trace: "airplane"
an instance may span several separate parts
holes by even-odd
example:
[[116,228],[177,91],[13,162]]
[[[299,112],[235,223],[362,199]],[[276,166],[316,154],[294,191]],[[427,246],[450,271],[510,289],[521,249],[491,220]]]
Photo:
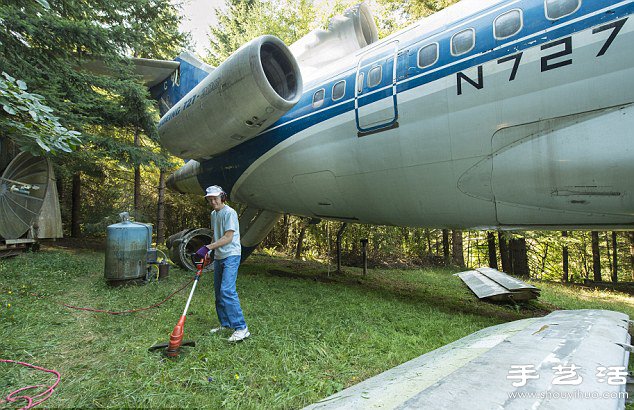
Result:
[[180,67],[150,89],[163,114],[158,126],[161,142],[172,154],[189,161],[168,179],[168,187],[180,192],[203,193],[207,185],[221,185],[234,201],[245,204],[243,246],[248,253],[262,240],[283,213],[329,220],[387,225],[465,229],[631,229],[634,223],[634,181],[626,176],[634,172],[634,152],[631,141],[634,124],[634,70],[632,1],[546,0],[514,0],[492,1],[463,0],[379,41],[371,10],[363,3],[332,19],[327,30],[316,29],[289,47],[274,36],[261,36],[244,45],[216,69],[185,53],[176,59]]
[[[284,213],[329,220],[374,224],[465,229],[631,229],[634,224],[633,180],[634,152],[630,139],[634,125],[634,18],[634,0],[612,2],[595,0],[464,0],[380,40],[370,9],[364,3],[331,20],[328,30],[315,30],[289,47],[272,35],[251,40],[215,69],[186,52],[173,61],[132,59],[160,108],[159,134],[163,145],[173,154],[188,161],[168,179],[170,189],[202,195],[208,185],[221,185],[233,200],[246,206],[239,218],[244,258],[260,243]],[[545,317],[512,322],[482,330],[333,395],[309,408],[342,408],[380,406],[384,408],[624,408],[629,354],[633,351],[627,315],[610,311],[579,310],[554,312]],[[564,369],[577,369],[584,391],[575,384],[555,385]],[[609,383],[599,377],[609,369],[615,372],[619,383]],[[534,380],[513,380],[517,372]]]

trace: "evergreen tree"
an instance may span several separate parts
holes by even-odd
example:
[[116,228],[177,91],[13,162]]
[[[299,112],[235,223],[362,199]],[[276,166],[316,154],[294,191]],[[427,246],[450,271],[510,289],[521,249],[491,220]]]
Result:
[[[83,135],[84,146],[76,154],[57,162],[58,177],[74,185],[82,183],[82,176],[94,179],[98,193],[109,171],[147,163],[165,164],[166,160],[157,147],[156,115],[147,90],[133,74],[132,67],[126,55],[163,58],[179,49],[186,39],[177,32],[178,15],[168,0],[127,0],[105,1],[62,0],[51,3],[50,10],[44,12],[39,4],[29,0],[18,0],[0,7],[0,18],[4,23],[0,31],[0,66],[10,74],[27,82],[30,88],[43,96],[68,127],[80,131]],[[108,74],[104,75],[82,69],[96,58],[108,67]],[[140,132],[145,138],[136,148],[133,143],[134,132]],[[74,208],[83,202],[75,197]],[[82,192],[81,187],[74,187],[73,192]],[[79,210],[72,213],[78,220]],[[168,44],[172,48],[159,48]]]
[[217,24],[210,27],[211,34],[208,55],[205,60],[211,65],[218,66],[223,62],[241,46],[256,37],[267,34],[274,35],[280,38],[285,44],[290,45],[316,27],[314,6],[310,0],[273,0],[266,2],[226,0],[226,11],[216,10]]

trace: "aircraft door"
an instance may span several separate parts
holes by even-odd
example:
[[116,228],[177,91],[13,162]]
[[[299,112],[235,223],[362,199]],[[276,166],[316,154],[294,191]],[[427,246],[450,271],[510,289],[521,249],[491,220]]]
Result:
[[358,62],[357,69],[355,93],[355,118],[359,136],[361,136],[394,128],[398,126],[398,117],[396,83],[397,66],[395,62],[398,54],[398,41],[394,41],[375,49],[370,50],[361,56]]

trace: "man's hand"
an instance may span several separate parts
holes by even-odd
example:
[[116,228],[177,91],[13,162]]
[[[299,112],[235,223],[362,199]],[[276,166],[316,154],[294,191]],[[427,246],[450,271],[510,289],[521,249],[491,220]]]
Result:
[[212,262],[211,258],[211,254],[209,251],[205,256],[203,262],[203,267],[207,266],[208,265]]
[[206,258],[209,252],[209,250],[207,246],[203,246],[196,251],[196,255],[202,259]]

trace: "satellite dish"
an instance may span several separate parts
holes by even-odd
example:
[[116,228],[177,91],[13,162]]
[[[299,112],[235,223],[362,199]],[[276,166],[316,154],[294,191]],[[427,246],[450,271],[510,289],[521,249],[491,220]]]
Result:
[[43,205],[51,172],[51,168],[48,159],[43,157],[35,157],[28,153],[24,152],[14,158],[9,164],[0,178],[0,237],[7,239],[18,239],[29,230],[38,216]]

